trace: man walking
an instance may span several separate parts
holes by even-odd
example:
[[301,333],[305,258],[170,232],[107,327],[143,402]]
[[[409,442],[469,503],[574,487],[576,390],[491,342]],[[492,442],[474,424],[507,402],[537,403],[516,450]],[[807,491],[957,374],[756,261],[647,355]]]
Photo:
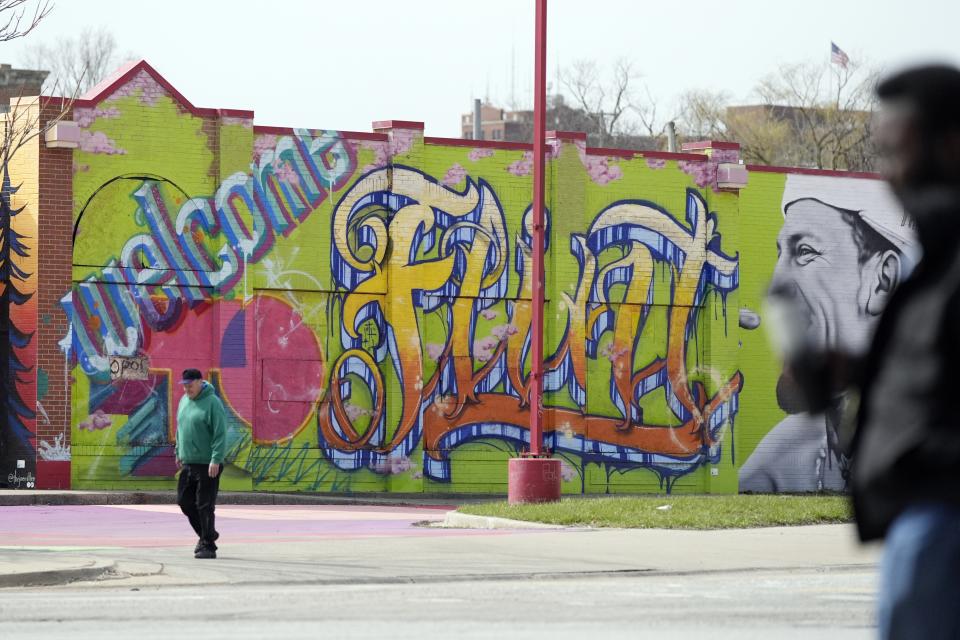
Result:
[[178,504],[199,537],[195,550],[195,559],[216,558],[216,540],[219,536],[215,528],[215,506],[226,447],[226,419],[223,404],[211,385],[203,380],[201,372],[196,369],[185,369],[181,379],[186,394],[181,399],[177,413],[176,458],[178,466],[182,466],[178,483]]
[[862,539],[887,538],[882,564],[878,622],[882,638],[960,638],[960,469],[960,420],[956,412],[960,332],[960,69],[934,65],[905,71],[882,82],[877,90],[884,107],[877,134],[878,146],[885,160],[884,173],[916,226],[924,255],[916,271],[892,297],[865,364],[860,418],[854,446],[853,505]]
[[883,106],[877,126],[877,143],[883,162],[883,173],[915,226],[923,256],[918,266],[892,295],[879,321],[870,350],[863,361],[841,353],[816,353],[815,346],[799,351],[790,369],[802,381],[811,405],[822,411],[845,385],[859,388],[859,412],[852,445],[852,498],[861,540],[885,539],[878,604],[878,623],[881,639],[960,639],[960,448],[960,418],[956,412],[958,379],[956,365],[960,358],[960,69],[933,65],[905,71],[881,82],[877,91]]

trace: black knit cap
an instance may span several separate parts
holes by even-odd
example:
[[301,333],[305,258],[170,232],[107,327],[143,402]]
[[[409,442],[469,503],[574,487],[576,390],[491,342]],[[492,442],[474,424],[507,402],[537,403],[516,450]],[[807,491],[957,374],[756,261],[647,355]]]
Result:
[[198,369],[194,369],[185,369],[182,374],[182,378],[181,382],[183,384],[197,380],[202,380],[202,374]]

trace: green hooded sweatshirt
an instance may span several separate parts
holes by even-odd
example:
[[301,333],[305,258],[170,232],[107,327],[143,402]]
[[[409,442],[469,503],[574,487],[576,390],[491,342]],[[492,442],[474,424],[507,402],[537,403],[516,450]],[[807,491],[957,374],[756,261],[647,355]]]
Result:
[[192,400],[185,393],[178,406],[177,417],[176,455],[182,464],[218,464],[223,463],[226,451],[226,417],[222,402],[209,383],[204,382],[203,387],[196,399]]

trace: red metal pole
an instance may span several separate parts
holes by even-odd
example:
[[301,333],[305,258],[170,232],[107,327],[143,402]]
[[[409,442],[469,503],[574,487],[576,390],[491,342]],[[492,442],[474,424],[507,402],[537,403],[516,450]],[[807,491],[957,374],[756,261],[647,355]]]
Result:
[[562,493],[561,460],[543,454],[543,417],[542,413],[543,375],[543,348],[545,289],[544,266],[545,235],[544,212],[544,191],[546,79],[546,20],[547,0],[536,0],[536,31],[534,125],[534,172],[532,218],[532,271],[530,275],[532,288],[531,356],[529,452],[508,461],[508,500],[510,504],[559,501]]
[[533,160],[533,181],[532,285],[531,370],[530,403],[530,455],[537,456],[542,454],[543,429],[542,418],[544,307],[545,303],[544,252],[544,191],[546,76],[547,0],[536,0],[535,73]]

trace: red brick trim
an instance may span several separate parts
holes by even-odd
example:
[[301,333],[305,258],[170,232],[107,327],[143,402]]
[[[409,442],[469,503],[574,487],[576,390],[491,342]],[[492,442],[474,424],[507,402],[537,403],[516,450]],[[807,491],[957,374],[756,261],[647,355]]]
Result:
[[[170,94],[188,111],[192,114],[199,117],[216,117],[223,116],[232,117],[253,118],[254,112],[249,110],[231,109],[217,109],[196,107],[145,60],[141,60],[123,65],[110,76],[73,102],[73,107],[86,108],[94,106],[107,97],[141,71],[145,71]],[[68,98],[50,96],[45,99],[64,101]]]
[[232,109],[216,109],[217,113],[222,117],[227,117],[251,119],[251,121],[254,117],[254,111],[250,110]]
[[388,129],[403,129],[424,130],[424,122],[397,120],[383,120],[381,121],[373,121],[372,126],[373,130]]
[[523,150],[527,151],[532,150],[532,145],[528,143],[468,139],[458,138],[432,137],[424,137],[424,144],[443,146],[452,146],[478,148],[488,148],[504,150]]
[[[379,133],[346,131],[335,131],[340,137],[350,140],[360,140],[389,141],[388,134]],[[297,129],[290,127],[283,127],[256,125],[252,128],[255,134],[285,135],[293,135]],[[325,133],[325,130],[313,129],[306,129],[310,134],[317,135]]]
[[701,162],[710,159],[705,154],[658,151],[644,151],[640,152],[640,155],[645,158],[669,160],[697,161]]
[[587,147],[585,152],[589,155],[618,157],[625,158],[632,158],[644,152],[636,150],[598,147]]

